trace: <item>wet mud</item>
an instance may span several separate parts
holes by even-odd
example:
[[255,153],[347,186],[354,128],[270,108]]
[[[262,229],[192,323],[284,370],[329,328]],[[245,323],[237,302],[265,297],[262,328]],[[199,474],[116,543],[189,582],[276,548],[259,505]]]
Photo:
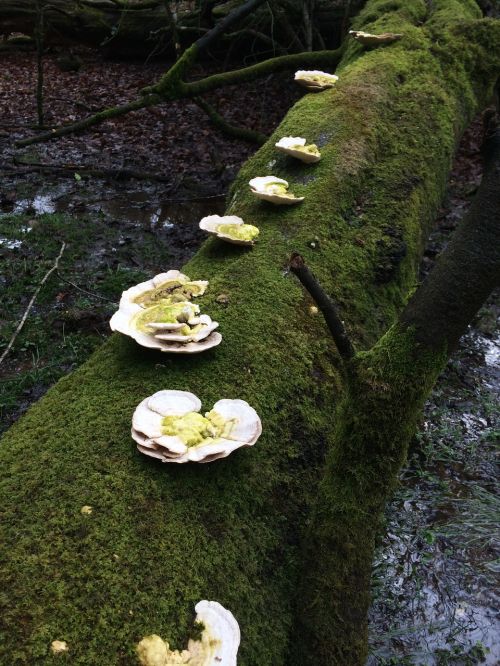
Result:
[[[482,308],[438,382],[426,405],[423,422],[411,449],[408,464],[401,474],[400,485],[386,512],[385,536],[380,542],[374,564],[373,604],[370,614],[370,655],[366,666],[398,666],[409,665],[444,666],[498,665],[500,661],[500,506],[497,459],[500,436],[500,337],[497,324],[500,311],[500,295],[497,291]],[[482,125],[478,117],[464,136],[450,178],[447,197],[427,246],[421,267],[423,277],[429,272],[451,233],[467,210],[481,177],[480,141]]]

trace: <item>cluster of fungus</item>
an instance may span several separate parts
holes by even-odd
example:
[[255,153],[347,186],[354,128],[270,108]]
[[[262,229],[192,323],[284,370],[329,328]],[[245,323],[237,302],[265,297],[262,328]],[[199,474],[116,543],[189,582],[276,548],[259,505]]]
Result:
[[350,30],[349,35],[354,39],[365,46],[374,47],[400,40],[403,36],[402,34],[392,33],[384,33],[377,35],[361,31]]
[[122,293],[118,311],[110,319],[110,328],[129,336],[145,347],[173,353],[198,353],[220,344],[222,337],[216,330],[218,323],[205,314],[200,314],[200,308],[191,302],[191,299],[204,293],[208,285],[208,281],[191,281],[190,278],[176,270],[165,272],[148,281],[137,285]]
[[296,158],[306,163],[313,163],[318,162],[321,158],[320,152],[316,144],[312,144],[306,145],[306,139],[301,137],[284,137],[274,145],[279,151]]
[[223,399],[216,402],[211,411],[201,414],[201,401],[193,394],[187,391],[163,390],[143,400],[135,410],[132,421],[132,438],[136,441],[138,450],[146,455],[166,463],[209,462],[226,457],[237,448],[254,445],[262,431],[261,421],[255,410],[244,400]]
[[199,224],[200,229],[228,242],[239,245],[253,245],[259,233],[259,229],[253,225],[245,224],[242,218],[233,215],[227,216],[212,215],[202,218]]
[[232,613],[217,602],[202,600],[195,607],[197,624],[203,625],[203,630],[199,640],[190,639],[187,649],[181,651],[175,650],[170,650],[169,644],[159,636],[154,634],[143,638],[137,646],[137,652],[141,666],[173,666],[179,664],[187,664],[191,666],[237,666],[237,653],[240,641],[240,633],[239,626]]
[[252,194],[258,198],[278,205],[291,205],[299,203],[303,201],[304,197],[297,197],[288,191],[289,184],[286,180],[273,176],[265,176],[263,177],[255,177],[249,181]]

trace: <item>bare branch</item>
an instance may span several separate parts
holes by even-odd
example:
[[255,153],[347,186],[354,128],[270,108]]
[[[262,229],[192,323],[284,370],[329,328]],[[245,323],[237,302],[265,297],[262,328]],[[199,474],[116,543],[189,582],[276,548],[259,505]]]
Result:
[[53,272],[58,269],[58,265],[66,246],[64,241],[61,246],[60,251],[52,266],[42,279],[34,293],[24,313],[22,318],[17,327],[6,348],[0,357],[0,364],[2,363],[8,354],[25,323],[39,293],[42,287]]
[[337,309],[333,301],[323,289],[305,263],[303,257],[297,253],[293,253],[289,261],[290,270],[294,273],[313,299],[321,311],[335,343],[340,355],[344,361],[350,360],[354,356],[355,351],[345,329],[343,323],[338,314]]

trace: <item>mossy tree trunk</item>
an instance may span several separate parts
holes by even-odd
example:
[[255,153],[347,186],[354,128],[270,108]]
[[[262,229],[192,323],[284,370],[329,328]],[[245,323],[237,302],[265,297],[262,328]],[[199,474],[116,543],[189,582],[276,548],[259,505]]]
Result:
[[[168,32],[168,25],[164,7],[161,1],[146,3],[144,10],[120,7],[118,3],[106,2],[92,4],[75,0],[52,0],[47,4],[46,17],[46,34],[48,43],[65,43],[73,41],[89,44],[95,46],[106,45],[109,51],[120,52],[131,54],[148,54],[163,40]],[[1,33],[7,36],[12,32],[21,32],[31,35],[35,33],[37,24],[37,4],[31,0],[0,0],[0,17]],[[165,31],[156,32],[164,25]]]
[[[134,644],[146,634],[157,633],[181,647],[190,629],[194,604],[201,598],[218,600],[236,615],[242,632],[239,666],[275,666],[302,662],[297,654],[313,655],[317,664],[358,665],[364,653],[364,634],[353,640],[357,629],[364,626],[371,549],[381,507],[405,454],[404,442],[413,429],[422,401],[447,353],[446,346],[413,357],[415,328],[392,328],[367,352],[357,351],[347,377],[320,318],[309,313],[310,302],[286,268],[291,251],[299,251],[337,303],[357,350],[369,348],[397,319],[414,284],[423,238],[437,210],[459,134],[490,93],[498,67],[499,37],[494,23],[481,20],[476,4],[468,0],[435,0],[431,14],[423,0],[369,1],[355,26],[366,30],[403,32],[404,38],[390,46],[367,52],[351,43],[338,69],[340,79],[335,89],[305,96],[288,114],[273,136],[242,169],[231,192],[228,210],[261,228],[260,242],[250,251],[209,240],[184,269],[194,279],[210,279],[210,291],[200,305],[220,323],[222,346],[198,357],[172,358],[145,351],[116,335],[79,370],[62,380],[5,435],[0,448],[1,618],[0,661],[15,664],[49,664],[51,640],[67,640],[72,664],[134,664]],[[161,466],[137,454],[129,437],[130,417],[139,400],[164,387],[196,392],[207,410],[220,397],[241,397],[257,408],[265,430],[256,446],[209,465]],[[288,179],[295,194],[306,196],[301,206],[276,208],[250,198],[248,178],[271,173]],[[274,141],[285,135],[303,136],[321,146],[322,160],[315,166],[298,165],[274,151]],[[388,429],[366,437],[374,413]],[[308,548],[302,548],[310,515],[316,530]],[[351,640],[329,650],[342,626]],[[304,561],[318,568],[304,578]],[[81,515],[82,505],[93,505],[92,515]],[[303,589],[305,605],[297,602],[297,589]],[[217,302],[220,292],[228,295],[229,304]],[[338,416],[332,419],[332,400],[338,403]],[[354,604],[341,606],[342,595]]]

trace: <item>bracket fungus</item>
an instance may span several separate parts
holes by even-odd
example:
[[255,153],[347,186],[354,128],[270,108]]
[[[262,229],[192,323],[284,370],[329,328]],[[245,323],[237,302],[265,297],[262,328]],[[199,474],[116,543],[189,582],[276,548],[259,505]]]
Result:
[[258,198],[279,205],[290,205],[298,203],[304,200],[304,197],[297,197],[288,191],[289,184],[286,180],[273,176],[266,176],[264,177],[255,177],[249,181],[252,193]]
[[172,666],[178,664],[189,664],[189,666],[237,666],[237,653],[240,641],[240,631],[239,626],[232,613],[217,602],[202,600],[195,606],[196,616],[196,622],[203,624],[203,630],[199,640],[190,639],[186,650],[179,651],[170,649],[168,642],[163,641],[160,636],[153,634],[142,639],[137,646],[137,652],[139,660],[142,666]]
[[203,218],[199,224],[199,228],[230,243],[241,245],[253,245],[259,233],[259,229],[253,225],[245,224],[241,217],[235,216],[226,216],[212,215]]
[[164,462],[184,463],[189,461],[198,462],[209,462],[225,457],[238,448],[255,444],[262,431],[261,421],[255,410],[246,401],[225,399],[220,400],[204,416],[200,414],[201,402],[195,395],[189,392],[176,390],[162,390],[143,400],[138,406],[133,414],[131,434],[140,452]]
[[279,151],[292,156],[306,163],[313,163],[318,162],[321,158],[320,152],[316,144],[312,144],[306,145],[306,139],[299,137],[284,137],[274,145]]
[[189,277],[177,270],[171,270],[167,272],[159,274],[147,281],[134,286],[123,292],[120,302],[120,306],[125,302],[135,303],[143,307],[148,307],[155,304],[160,301],[176,302],[190,300],[194,297],[200,296],[204,294],[208,285],[208,281],[192,281]]
[[400,40],[403,36],[402,34],[390,33],[384,33],[377,35],[361,31],[352,30],[348,32],[350,36],[360,43],[366,46],[378,46],[384,44],[388,44]]
[[213,321],[208,315],[200,314],[200,307],[190,302],[190,298],[204,294],[208,281],[193,281],[178,271],[170,271],[129,289],[122,294],[118,311],[114,313],[110,321],[111,329],[129,336],[145,347],[173,353],[197,353],[220,344],[222,336],[214,330],[218,327],[218,322]]
[[320,91],[334,86],[339,77],[336,75],[317,70],[300,70],[295,73],[294,79],[297,83],[310,91]]

